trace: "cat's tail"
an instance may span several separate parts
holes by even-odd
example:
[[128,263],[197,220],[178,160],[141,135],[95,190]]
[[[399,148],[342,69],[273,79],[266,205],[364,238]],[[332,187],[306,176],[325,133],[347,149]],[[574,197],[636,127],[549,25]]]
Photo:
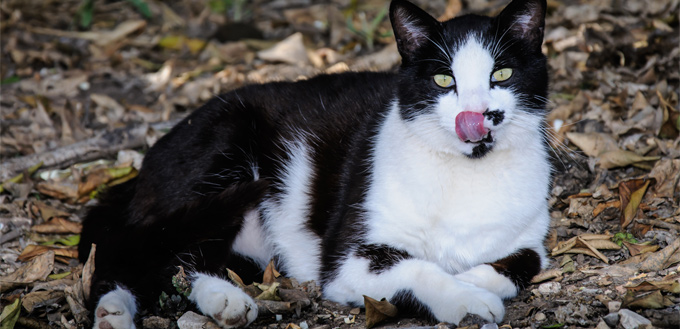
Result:
[[140,302],[157,301],[158,294],[171,284],[170,276],[177,272],[176,265],[184,265],[186,270],[213,273],[223,270],[230,258],[232,244],[243,224],[243,213],[257,205],[266,192],[268,185],[264,180],[239,183],[227,187],[219,193],[188,201],[161,218],[151,213],[145,216],[156,216],[141,223],[131,223],[129,219],[136,215],[132,205],[138,180],[134,179],[113,187],[102,196],[98,205],[91,208],[84,220],[79,249],[79,257],[82,263],[87,259],[91,244],[96,243],[95,268],[89,305],[93,305],[101,295],[120,286],[126,287],[138,297]]

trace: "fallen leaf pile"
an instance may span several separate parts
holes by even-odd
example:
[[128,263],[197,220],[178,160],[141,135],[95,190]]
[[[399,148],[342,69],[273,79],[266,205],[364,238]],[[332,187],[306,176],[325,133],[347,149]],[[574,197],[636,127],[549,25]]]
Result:
[[[78,264],[76,247],[86,206],[96,201],[100,191],[135,177],[148,148],[190,111],[217,94],[251,83],[303,79],[318,74],[362,70],[393,70],[400,61],[386,14],[387,0],[355,1],[265,0],[243,1],[117,1],[83,0],[43,1],[7,0],[0,3],[0,267],[0,328],[90,328],[90,314],[82,305],[88,294],[96,248],[86,264]],[[551,76],[547,126],[555,171],[550,200],[552,222],[546,245],[550,262],[529,287],[508,302],[503,328],[607,328],[680,327],[680,78],[679,0],[549,0],[544,45]],[[341,305],[321,298],[316,282],[297,283],[269,266],[261,282],[245,285],[234,271],[223,273],[257,300],[261,314],[255,327],[280,328],[420,327],[433,325],[429,320],[405,318],[382,296],[365,297],[366,309]],[[144,313],[138,327],[217,328],[211,320],[189,310],[187,274],[179,270],[172,282],[177,289],[159,297],[160,314]],[[416,1],[418,5],[443,19],[466,13],[497,14],[508,0]],[[485,323],[470,315],[459,326],[479,329]]]

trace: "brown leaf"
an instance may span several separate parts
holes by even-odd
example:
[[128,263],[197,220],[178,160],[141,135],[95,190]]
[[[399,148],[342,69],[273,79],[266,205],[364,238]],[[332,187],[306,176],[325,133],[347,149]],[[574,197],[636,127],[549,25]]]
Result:
[[32,312],[35,308],[55,303],[64,297],[64,291],[35,291],[25,295],[21,301],[23,307],[28,313]]
[[368,296],[364,295],[364,301],[366,312],[366,328],[368,329],[372,327],[376,324],[389,318],[397,316],[398,312],[397,307],[390,303],[384,298],[379,301]]
[[647,179],[631,179],[633,180],[624,181],[619,184],[619,192],[621,204],[621,219],[620,217],[621,228],[624,229],[628,226],[637,215],[640,203],[651,181]]
[[[579,237],[574,237],[566,241],[560,243],[552,250],[551,255],[554,256],[559,255],[565,253],[571,253],[584,254],[601,259],[603,262],[608,263],[608,258],[597,250],[595,247],[590,244],[590,242],[599,240],[593,240],[587,241]],[[597,241],[596,244],[600,244]]]
[[70,215],[69,213],[53,207],[39,200],[36,200],[32,202],[37,208],[39,212],[42,219],[47,220],[54,217],[69,217]]
[[6,276],[0,277],[0,292],[3,292],[18,285],[23,285],[41,280],[45,280],[52,271],[54,267],[54,251],[49,251],[34,258],[16,271]]
[[73,233],[77,234],[81,232],[82,228],[82,224],[70,221],[66,219],[59,217],[55,217],[45,223],[36,225],[32,227],[32,231],[39,233],[48,234],[56,234]]
[[106,184],[120,178],[130,175],[136,175],[137,173],[133,167],[129,166],[127,167],[101,168],[95,169],[88,173],[82,181],[78,185],[78,195],[82,197],[87,195],[101,185]]
[[617,150],[619,149],[616,141],[610,134],[598,133],[573,133],[571,132],[566,134],[567,138],[587,155],[594,158],[606,152]]
[[639,270],[645,272],[657,271],[662,270],[680,261],[680,238],[677,238],[676,240],[667,246],[663,249],[650,255],[643,260],[639,265]]
[[96,244],[92,243],[91,246],[87,261],[85,263],[82,269],[81,283],[83,299],[88,300],[90,296],[91,291],[92,279],[94,272],[95,268],[95,264]]
[[274,262],[272,259],[265,269],[263,275],[263,279],[262,283],[266,285],[273,284],[276,280],[276,278],[280,277],[280,273],[275,270],[274,266]]
[[72,182],[68,180],[62,181],[53,181],[48,181],[40,182],[36,185],[36,189],[41,193],[55,198],[61,200],[66,200],[69,202],[74,202],[78,197],[78,189],[76,185]]
[[675,294],[680,293],[680,283],[676,280],[668,280],[664,281],[644,281],[634,285],[624,287],[629,291],[638,292],[650,291],[659,290]]
[[631,255],[632,256],[636,256],[643,253],[651,252],[655,252],[660,247],[657,245],[650,245],[636,244],[630,243],[626,241],[622,241],[623,243],[629,251]]
[[559,281],[562,279],[562,275],[563,273],[561,269],[548,269],[550,270],[545,270],[541,272],[532,278],[531,283],[539,283],[550,280]]
[[611,201],[604,203],[599,203],[595,208],[593,211],[593,217],[597,217],[601,212],[608,208],[620,208],[620,200],[611,200]]
[[64,247],[54,246],[32,245],[28,245],[22,252],[18,257],[17,260],[22,261],[27,261],[50,251],[54,252],[55,256],[61,256],[69,258],[77,258],[78,256],[77,247]]
[[453,18],[457,16],[461,11],[463,6],[461,0],[448,0],[447,3],[444,13],[439,17],[438,18],[439,21],[445,21]]
[[600,167],[608,169],[627,166],[633,164],[646,161],[653,161],[661,159],[657,156],[641,156],[634,152],[623,150],[612,150],[599,155],[598,160]]
[[672,199],[680,181],[680,159],[661,159],[660,161],[656,162],[649,175],[657,180],[653,190],[656,196]]
[[661,290],[656,290],[650,293],[636,294],[631,291],[629,291],[625,296],[621,307],[630,308],[657,309],[669,307],[674,305],[674,302],[668,298],[662,295]]
[[246,286],[240,277],[235,272],[230,269],[227,269],[228,278],[234,283],[238,286],[242,288]]

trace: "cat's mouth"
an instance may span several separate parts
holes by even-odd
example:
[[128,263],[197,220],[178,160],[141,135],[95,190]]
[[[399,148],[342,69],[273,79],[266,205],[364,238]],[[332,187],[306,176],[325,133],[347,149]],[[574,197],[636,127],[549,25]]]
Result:
[[465,143],[472,144],[491,143],[495,142],[492,134],[491,131],[487,131],[489,132],[480,139],[475,141],[471,140],[464,140]]
[[485,117],[483,113],[468,111],[463,111],[456,116],[456,122],[455,131],[460,140],[466,143],[473,143],[492,142],[493,140],[490,129],[486,128],[484,124]]

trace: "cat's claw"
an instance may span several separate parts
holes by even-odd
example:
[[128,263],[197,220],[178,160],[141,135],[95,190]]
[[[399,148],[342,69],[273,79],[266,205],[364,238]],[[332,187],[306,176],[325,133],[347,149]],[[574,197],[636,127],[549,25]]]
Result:
[[121,288],[119,288],[104,295],[100,300],[96,308],[95,313],[94,329],[135,329],[134,320],[134,315],[136,311],[136,307],[134,298],[130,292]]
[[197,275],[192,288],[192,292],[189,298],[194,301],[202,313],[213,318],[217,324],[224,328],[234,328],[246,326],[257,318],[258,309],[253,299],[240,289],[228,282],[219,278],[200,274]]

